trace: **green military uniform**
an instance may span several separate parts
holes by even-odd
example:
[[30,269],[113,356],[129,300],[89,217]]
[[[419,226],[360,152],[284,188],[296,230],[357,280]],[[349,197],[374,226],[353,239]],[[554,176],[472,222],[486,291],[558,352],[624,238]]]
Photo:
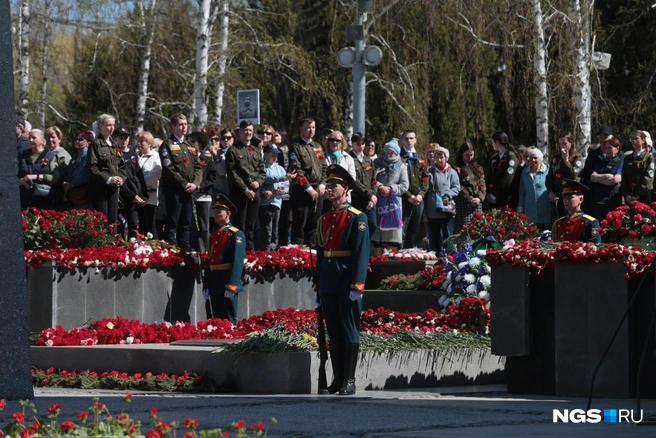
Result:
[[[246,239],[246,248],[250,250],[254,249],[255,231],[260,203],[260,190],[266,178],[266,171],[260,147],[251,145],[247,145],[240,141],[229,148],[226,154],[226,163],[228,178],[232,185],[231,192],[231,199],[239,212],[232,219],[237,227],[245,232]],[[245,193],[253,182],[259,183],[259,188],[254,190],[255,195],[252,200],[247,197]]]
[[185,252],[191,251],[190,238],[190,232],[193,215],[193,199],[192,194],[185,191],[185,187],[190,183],[199,187],[202,179],[202,167],[194,147],[186,141],[181,141],[173,135],[161,145],[159,153],[162,165],[161,186],[166,200],[167,214],[165,234],[165,240],[176,244]]
[[488,196],[491,195],[496,199],[495,203],[489,203],[488,208],[500,208],[511,203],[513,194],[511,188],[516,171],[521,170],[519,159],[513,151],[506,150],[502,156],[498,153],[493,156],[491,162],[490,170],[486,179],[488,186],[487,190]]
[[365,209],[372,196],[376,195],[375,178],[375,170],[373,160],[364,153],[362,163],[354,152],[350,151],[349,153],[352,157],[355,165],[356,175],[356,185],[351,194],[351,204],[357,209],[366,213],[369,223],[369,231],[371,236],[376,225],[376,211],[375,207],[369,210]]
[[651,203],[651,190],[653,189],[654,175],[656,164],[652,155],[647,150],[642,150],[636,157],[635,153],[627,153],[624,160],[624,164],[622,172],[622,180],[621,184],[622,194],[625,197],[629,196],[637,198],[642,202],[647,203]]
[[[245,254],[245,237],[242,231],[228,223],[213,233],[209,238],[207,262],[204,278],[204,293],[207,300],[208,318],[220,318],[229,320],[235,325],[237,321],[238,293],[243,290],[242,277]],[[222,209],[229,210],[232,214],[236,213],[236,208],[232,202],[223,195],[218,195],[213,209]]]
[[314,246],[316,239],[316,216],[321,211],[317,206],[317,201],[313,200],[308,190],[312,189],[317,190],[320,185],[325,184],[327,166],[321,145],[313,141],[307,143],[300,137],[295,143],[291,145],[289,154],[290,172],[297,171],[297,176],[292,182],[290,193],[290,202],[292,213],[292,244],[302,244],[306,243]]
[[106,139],[100,134],[89,147],[87,154],[87,162],[90,175],[90,195],[94,205],[94,209],[98,210],[107,216],[109,224],[115,224],[118,216],[118,188],[116,185],[107,183],[111,176],[119,176],[125,180],[126,176],[125,166],[120,148],[118,148],[111,138]]
[[[330,338],[331,362],[333,367],[334,383],[328,388],[331,393],[339,391],[343,396],[355,393],[355,371],[360,340],[359,333],[362,305],[361,294],[364,290],[368,266],[370,242],[366,215],[349,204],[345,203],[320,216],[317,226],[319,235],[315,279],[318,285],[318,295],[325,314],[327,331]],[[328,171],[328,181],[342,183],[351,188],[355,188],[355,182],[345,169],[338,165],[331,165]]]
[[[409,152],[405,148],[401,148],[401,152],[400,156],[407,167],[407,171],[409,182],[409,188],[402,196],[402,209],[405,232],[404,247],[409,248],[416,246],[419,239],[420,227],[422,219],[424,203],[423,199],[428,191],[429,185],[429,173],[425,161],[420,159],[415,155]],[[411,204],[408,199],[413,195],[422,197],[422,202],[418,205]]]

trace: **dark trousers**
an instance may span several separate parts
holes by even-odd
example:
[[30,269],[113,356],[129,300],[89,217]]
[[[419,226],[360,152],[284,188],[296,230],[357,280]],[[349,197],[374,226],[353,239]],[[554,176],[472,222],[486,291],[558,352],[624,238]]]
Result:
[[320,211],[317,207],[318,201],[311,200],[313,199],[302,186],[297,185],[292,188],[290,199],[292,214],[292,244],[297,244],[301,245],[306,244],[312,247],[316,247],[316,232],[317,220],[320,215]]
[[191,194],[184,191],[183,189],[175,187],[167,187],[165,192],[167,211],[165,235],[165,239],[169,242],[177,244],[181,250],[187,252],[191,251],[190,239],[190,235],[193,212],[193,199]]
[[231,199],[238,211],[231,223],[236,227],[244,232],[246,239],[246,250],[253,250],[254,248],[256,222],[257,224],[260,203],[259,192],[256,192],[255,198],[251,201],[244,193],[240,193],[237,191],[233,191]]
[[342,344],[347,343],[359,344],[360,340],[360,317],[362,310],[362,300],[351,301],[349,295],[346,291],[346,293],[340,293],[322,294],[320,298],[323,309],[326,322],[326,327],[331,343],[334,342]]
[[136,238],[136,235],[139,229],[139,205],[133,202],[124,199],[123,201],[125,206],[123,209],[123,213],[126,219],[127,223],[127,233],[128,239],[134,237]]
[[405,199],[402,199],[402,206],[404,230],[404,248],[411,248],[417,246],[419,240],[421,224],[424,206],[423,201],[418,205],[414,205]]
[[154,237],[152,238],[157,238],[157,235],[155,225],[155,215],[157,206],[149,204],[147,204],[139,208],[140,215],[139,222],[139,230],[141,234],[146,235],[149,233]]
[[289,244],[290,236],[289,237],[290,231],[291,222],[289,218],[291,210],[291,205],[289,200],[283,200],[282,205],[280,211],[280,216],[278,226],[278,235],[279,233],[278,242],[278,246],[286,246]]
[[278,246],[278,228],[280,216],[280,209],[273,205],[267,205],[265,206],[260,206],[259,213],[259,224],[260,236],[259,249],[266,251],[275,251]]
[[193,233],[195,237],[196,245],[194,245],[194,249],[203,252],[207,251],[207,247],[210,233],[210,227],[211,201],[205,202],[195,202],[196,216],[192,224]]
[[232,299],[224,297],[223,292],[219,295],[211,294],[206,304],[206,310],[208,311],[207,318],[212,318],[227,319],[233,324],[237,325],[238,294],[231,298]]
[[435,251],[438,256],[443,252],[443,248],[444,240],[449,237],[449,223],[453,220],[450,216],[449,218],[428,218],[430,242],[431,251]]
[[92,188],[93,208],[102,213],[107,217],[108,225],[116,224],[118,216],[118,206],[119,194],[118,187],[113,185],[107,186],[96,186]]

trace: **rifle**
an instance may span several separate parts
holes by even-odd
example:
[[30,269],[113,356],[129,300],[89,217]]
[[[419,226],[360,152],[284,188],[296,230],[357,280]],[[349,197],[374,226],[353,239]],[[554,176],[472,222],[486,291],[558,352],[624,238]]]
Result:
[[[316,312],[318,331],[317,341],[319,349],[320,357],[318,384],[318,394],[328,394],[328,387],[325,367],[328,359],[323,311],[322,307],[319,304],[316,308]],[[312,256],[312,250],[310,247],[310,262],[313,274],[314,272],[314,262]]]

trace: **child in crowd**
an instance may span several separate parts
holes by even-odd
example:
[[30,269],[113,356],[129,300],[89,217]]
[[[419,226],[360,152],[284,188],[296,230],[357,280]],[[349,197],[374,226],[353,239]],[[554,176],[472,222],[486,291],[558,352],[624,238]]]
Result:
[[269,142],[264,146],[263,151],[265,163],[266,178],[262,186],[259,213],[261,245],[261,250],[275,251],[278,247],[278,226],[283,194],[289,194],[289,180],[296,176],[292,174],[287,174],[284,168],[278,164],[279,149],[273,143]]

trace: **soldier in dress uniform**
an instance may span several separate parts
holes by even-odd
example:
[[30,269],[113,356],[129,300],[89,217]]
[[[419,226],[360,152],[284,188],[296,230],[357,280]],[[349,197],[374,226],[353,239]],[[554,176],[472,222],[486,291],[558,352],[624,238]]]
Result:
[[581,241],[586,242],[601,243],[601,238],[598,231],[600,225],[597,219],[584,213],[581,209],[585,192],[587,192],[588,187],[574,180],[568,179],[562,179],[562,191],[564,207],[568,214],[554,222],[553,229],[553,237],[554,241],[563,241],[576,242]]
[[206,307],[208,311],[208,318],[217,318],[228,319],[235,325],[237,321],[238,294],[242,289],[242,276],[245,251],[245,236],[243,232],[232,225],[229,218],[237,212],[235,205],[225,196],[218,194],[213,205],[213,217],[219,229],[210,235],[207,262],[204,275],[204,288],[203,293],[206,299]]
[[330,394],[351,395],[355,394],[355,373],[360,341],[359,330],[362,307],[362,295],[366,279],[370,245],[367,216],[346,202],[348,192],[356,187],[356,182],[344,168],[338,165],[331,165],[327,170],[327,197],[333,204],[332,210],[319,217],[317,225],[318,240],[317,263],[315,274],[315,285],[318,295],[318,300],[324,311],[327,331],[330,339],[331,360],[334,379],[328,390]]
[[185,138],[188,128],[186,117],[182,114],[174,114],[170,120],[172,135],[160,147],[159,153],[162,165],[162,175],[160,181],[165,198],[167,215],[166,221],[165,240],[178,245],[184,253],[191,251],[190,234],[193,212],[193,199],[192,195],[198,188],[201,182],[203,174],[202,168],[195,149]]

